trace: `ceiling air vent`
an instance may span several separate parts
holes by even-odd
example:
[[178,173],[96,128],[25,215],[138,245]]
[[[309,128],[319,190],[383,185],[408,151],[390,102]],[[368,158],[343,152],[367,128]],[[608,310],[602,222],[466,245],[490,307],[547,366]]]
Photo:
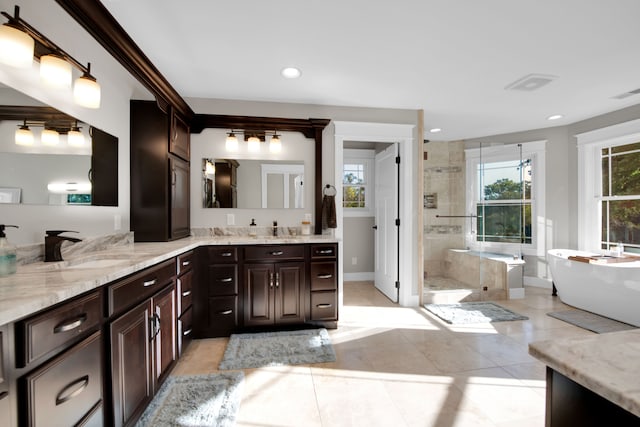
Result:
[[612,97],[614,99],[624,99],[631,96],[638,94],[640,94],[640,88],[620,94]]
[[558,76],[539,74],[529,74],[517,80],[510,84],[505,87],[506,90],[533,91],[538,89],[555,80]]

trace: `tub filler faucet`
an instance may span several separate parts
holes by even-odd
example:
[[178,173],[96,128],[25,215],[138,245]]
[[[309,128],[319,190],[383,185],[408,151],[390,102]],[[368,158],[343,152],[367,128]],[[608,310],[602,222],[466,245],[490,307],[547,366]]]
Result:
[[63,233],[70,232],[77,233],[77,231],[63,230],[47,230],[45,240],[45,262],[52,262],[63,261],[61,253],[61,246],[64,241],[76,242],[80,242],[82,240],[78,238],[69,237],[65,236],[59,236]]

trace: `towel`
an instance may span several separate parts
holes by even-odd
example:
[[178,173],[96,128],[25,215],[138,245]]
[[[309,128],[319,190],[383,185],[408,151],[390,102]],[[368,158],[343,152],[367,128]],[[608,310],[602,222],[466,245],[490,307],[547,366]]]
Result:
[[336,210],[335,203],[335,195],[324,195],[322,201],[322,229],[337,228]]

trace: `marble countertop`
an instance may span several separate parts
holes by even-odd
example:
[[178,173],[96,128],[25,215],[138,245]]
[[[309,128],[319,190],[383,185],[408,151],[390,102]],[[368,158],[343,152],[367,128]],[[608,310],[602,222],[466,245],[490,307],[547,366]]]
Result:
[[193,237],[167,242],[135,243],[113,247],[109,249],[75,255],[61,262],[47,263],[39,262],[18,266],[16,274],[0,278],[0,326],[27,316],[58,303],[126,276],[200,246],[213,245],[236,245],[330,243],[338,242],[331,236],[313,235],[291,237],[251,237],[233,236]]
[[634,330],[601,334],[591,336],[534,342],[529,345],[529,353],[551,368],[612,402],[635,415],[640,416],[640,328]]

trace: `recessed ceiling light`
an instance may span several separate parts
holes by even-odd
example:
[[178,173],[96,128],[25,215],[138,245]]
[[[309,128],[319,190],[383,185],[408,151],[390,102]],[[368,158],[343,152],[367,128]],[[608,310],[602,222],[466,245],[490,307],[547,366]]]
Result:
[[442,129],[440,128],[433,128],[428,131],[431,133],[437,133],[442,131]]
[[288,79],[293,79],[298,78],[301,76],[301,72],[298,68],[292,67],[287,67],[283,69],[282,68],[281,75],[284,77]]
[[557,115],[552,115],[547,118],[547,120],[554,121],[552,120],[557,120],[563,118],[564,116],[560,114],[555,114]]

